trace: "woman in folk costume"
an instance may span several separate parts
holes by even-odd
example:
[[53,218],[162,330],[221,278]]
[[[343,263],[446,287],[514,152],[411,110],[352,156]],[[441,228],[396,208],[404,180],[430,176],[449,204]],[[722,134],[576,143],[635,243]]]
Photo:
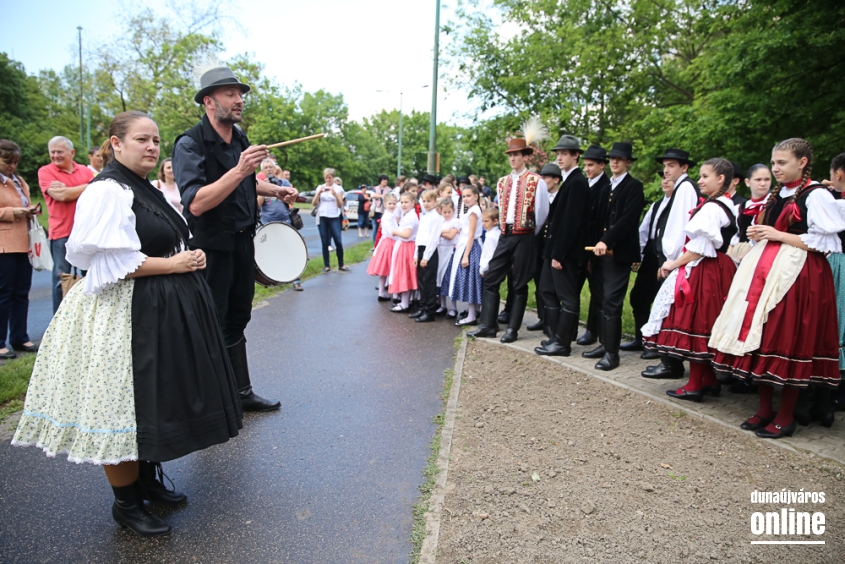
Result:
[[691,212],[691,218],[684,229],[687,239],[681,255],[674,260],[667,260],[661,267],[661,276],[666,277],[655,299],[648,323],[641,328],[646,348],[676,359],[690,361],[690,380],[678,390],[668,390],[667,394],[675,398],[700,402],[705,392],[719,396],[720,387],[710,363],[715,353],[708,346],[711,328],[722,308],[736,270],[734,262],[726,253],[736,230],[736,219],[732,202],[727,194],[734,170],[729,161],[717,158],[708,160],[701,166],[699,183],[700,191],[709,198]]
[[165,490],[155,477],[158,464],[222,442],[237,435],[243,413],[209,285],[197,270],[206,268],[203,250],[186,250],[189,233],[184,219],[146,178],[158,162],[160,140],[157,124],[141,111],[130,111],[114,117],[102,153],[109,163],[79,198],[73,228],[67,244],[67,260],[88,274],[68,292],[45,334],[33,370],[23,412],[12,444],[40,446],[49,457],[66,452],[70,461],[102,464],[115,496],[111,514],[118,524],[144,536],[168,534],[171,526],[145,509],[143,499],[166,505],[185,503],[186,495]]
[[[759,384],[760,405],[758,411],[741,425],[742,429],[753,430],[762,438],[778,438],[792,435],[796,427],[793,411],[800,390],[812,385],[836,387],[840,382],[835,290],[830,265],[825,257],[826,253],[839,252],[842,248],[838,233],[845,230],[845,222],[827,188],[811,180],[813,150],[806,140],[794,138],[779,143],[772,152],[772,171],[778,182],[756,224],[749,228],[748,237],[757,243],[741,263],[724,307],[713,328],[709,346],[717,350],[713,363],[717,371],[752,380]],[[773,409],[774,386],[783,388],[780,408],[776,415]]]

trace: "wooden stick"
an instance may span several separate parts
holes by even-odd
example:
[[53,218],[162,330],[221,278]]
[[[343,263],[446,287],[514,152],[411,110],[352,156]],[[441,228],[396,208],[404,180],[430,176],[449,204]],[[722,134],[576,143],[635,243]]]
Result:
[[[595,250],[595,247],[593,246],[587,246],[586,248],[585,246],[585,251],[589,251],[591,252]],[[614,253],[612,249],[608,249],[606,252],[607,255],[611,255],[611,257]]]
[[267,149],[276,148],[295,144],[310,140],[317,139],[324,137],[325,136],[324,132],[319,134],[317,134],[301,138],[278,143],[266,146]]

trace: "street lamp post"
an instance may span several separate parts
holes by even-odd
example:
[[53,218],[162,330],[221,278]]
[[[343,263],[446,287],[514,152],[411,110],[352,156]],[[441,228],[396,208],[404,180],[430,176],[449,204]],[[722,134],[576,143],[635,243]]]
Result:
[[79,25],[77,28],[78,32],[79,52],[79,90],[80,94],[79,104],[80,126],[80,144],[85,143],[84,130],[83,90],[82,47],[82,40],[81,33],[83,28]]
[[437,96],[438,72],[439,44],[440,0],[436,0],[436,12],[433,61],[432,98],[432,105],[430,119],[430,135],[429,142],[428,169],[428,174],[435,174],[436,144],[436,118]]

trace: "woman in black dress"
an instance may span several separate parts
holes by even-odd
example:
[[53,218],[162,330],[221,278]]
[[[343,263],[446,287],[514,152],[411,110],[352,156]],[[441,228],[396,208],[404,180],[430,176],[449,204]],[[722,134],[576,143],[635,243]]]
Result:
[[154,475],[161,463],[222,442],[238,434],[242,415],[233,376],[209,288],[197,270],[205,268],[204,252],[187,250],[188,230],[184,220],[146,178],[159,161],[158,125],[143,112],[132,111],[114,117],[102,155],[113,159],[79,198],[73,231],[67,245],[67,258],[74,266],[87,271],[87,276],[70,290],[45,334],[32,374],[24,411],[12,444],[40,446],[49,456],[67,452],[70,461],[102,464],[115,496],[112,513],[116,523],[144,536],[168,534],[170,525],[146,511],[143,500],[173,505],[184,502],[186,495],[166,490]]

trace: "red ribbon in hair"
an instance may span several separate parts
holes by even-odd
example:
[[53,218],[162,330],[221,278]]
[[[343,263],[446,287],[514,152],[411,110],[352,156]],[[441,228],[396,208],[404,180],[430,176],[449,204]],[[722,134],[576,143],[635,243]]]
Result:
[[707,200],[703,197],[699,196],[698,201],[698,205],[689,212],[690,217],[692,217],[702,206],[706,201]]

